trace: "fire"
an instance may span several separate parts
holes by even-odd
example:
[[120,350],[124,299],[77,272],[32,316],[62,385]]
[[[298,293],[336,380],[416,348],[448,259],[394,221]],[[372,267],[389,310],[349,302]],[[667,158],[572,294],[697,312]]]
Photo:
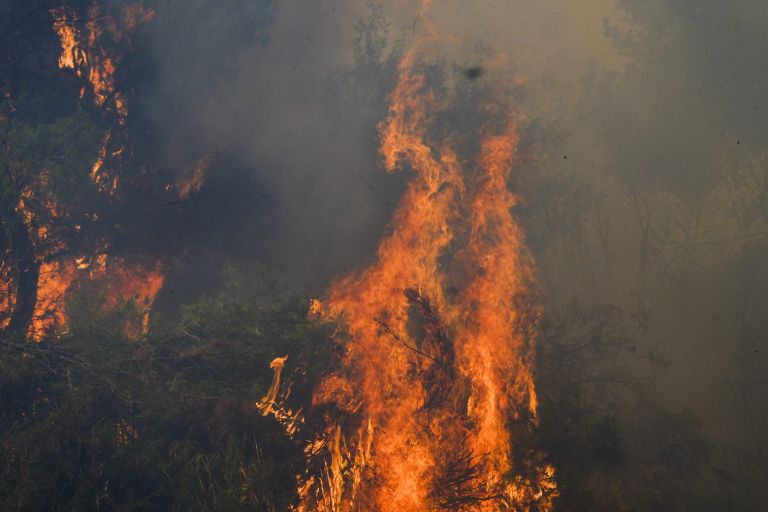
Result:
[[41,341],[46,335],[66,333],[68,326],[68,317],[66,311],[66,295],[75,277],[75,267],[64,262],[42,263],[40,270],[37,289],[37,298],[32,322],[28,330],[27,336],[34,341]]
[[[80,92],[81,99],[90,89],[95,106],[113,114],[118,127],[124,127],[127,119],[129,98],[117,87],[117,70],[123,56],[121,50],[131,42],[131,33],[141,24],[153,18],[155,12],[137,3],[129,3],[118,8],[115,4],[109,9],[110,3],[93,0],[87,10],[87,18],[83,24],[76,11],[66,6],[52,9],[53,27],[60,40],[61,52],[58,63],[61,69],[72,69],[84,82]],[[109,176],[104,167],[108,158],[118,156],[123,152],[123,147],[110,151],[109,141],[114,138],[111,130],[107,130],[98,156],[92,167],[91,177],[101,191],[115,195],[118,183],[118,176]]]
[[103,311],[112,311],[128,302],[132,301],[139,313],[139,319],[128,319],[123,329],[126,336],[131,339],[136,339],[149,333],[150,314],[155,300],[164,283],[164,277],[160,263],[153,268],[138,264],[129,265],[116,258],[108,261],[105,254],[101,259],[90,273],[91,279],[101,283],[105,291],[105,299],[102,307]]
[[200,158],[195,164],[190,173],[179,181],[176,186],[178,193],[179,199],[188,199],[191,194],[200,190],[205,180],[205,172],[211,161],[211,155],[209,154]]
[[52,11],[54,18],[54,28],[60,39],[62,50],[58,63],[60,68],[67,68],[74,69],[87,61],[87,57],[78,45],[77,39],[78,33],[74,24],[70,21],[73,17],[72,13],[64,7]]
[[265,396],[256,405],[257,409],[265,416],[271,415],[284,426],[287,433],[291,436],[295,434],[303,420],[301,409],[294,411],[286,406],[286,401],[290,394],[290,386],[287,386],[287,391],[280,393],[282,373],[286,363],[288,356],[274,358],[270,365],[274,371],[273,380],[271,385]]
[[12,273],[10,266],[4,261],[0,259],[0,330],[6,329],[11,319],[11,313],[15,305],[15,292],[13,288]]
[[533,341],[539,314],[529,298],[535,283],[535,268],[525,247],[523,231],[509,212],[517,200],[506,184],[517,155],[518,137],[513,118],[498,133],[486,132],[472,173],[468,173],[448,140],[433,142],[427,135],[431,119],[440,106],[424,75],[416,71],[414,50],[401,60],[398,83],[389,98],[389,116],[379,125],[381,155],[388,172],[407,165],[415,172],[394,215],[390,233],[380,242],[376,262],[362,272],[344,277],[331,286],[325,301],[312,301],[311,314],[340,323],[342,331],[337,337],[343,353],[340,369],[325,379],[315,390],[313,405],[329,407],[324,434],[307,448],[308,456],[322,451],[322,467],[309,469],[300,479],[301,511],[431,511],[435,510],[550,511],[555,494],[554,471],[527,442],[538,418],[533,372]]
[[[34,184],[23,190],[15,207],[25,225],[32,243],[35,263],[39,268],[33,317],[27,329],[27,337],[38,342],[46,337],[65,334],[70,327],[66,304],[72,285],[97,281],[105,291],[103,311],[111,311],[128,302],[133,302],[140,318],[128,320],[123,328],[127,337],[136,338],[148,333],[150,312],[164,281],[161,265],[129,264],[117,258],[108,260],[105,253],[94,257],[79,256],[70,260],[69,249],[52,221],[69,222],[67,212],[48,192],[51,176],[43,169]],[[130,44],[131,33],[139,24],[147,22],[154,16],[154,12],[137,3],[91,1],[84,20],[79,17],[77,9],[65,5],[51,10],[54,30],[59,38],[61,49],[58,64],[61,69],[72,69],[85,83],[81,92],[82,98],[89,84],[95,105],[115,114],[118,126],[105,131],[98,156],[91,169],[90,177],[100,190],[115,195],[119,176],[105,173],[106,161],[122,156],[126,149],[120,128],[124,125],[127,114],[127,99],[116,87],[116,71],[122,57],[120,42]],[[0,330],[9,326],[17,301],[17,277],[4,260],[0,258]],[[74,229],[80,231],[81,225],[74,224]],[[92,213],[91,220],[97,220],[98,216]],[[9,93],[4,94],[10,102]]]
[[[40,341],[47,336],[59,336],[67,333],[69,329],[69,318],[66,310],[69,293],[75,283],[95,283],[104,293],[103,312],[113,311],[129,302],[133,303],[137,309],[138,317],[128,318],[123,326],[123,333],[130,339],[136,339],[149,332],[150,313],[156,297],[163,285],[164,277],[160,264],[156,265],[152,268],[137,264],[128,264],[117,258],[109,259],[106,254],[102,254],[91,261],[81,256],[72,260],[57,260],[41,264],[37,288],[37,298],[33,319],[27,334],[28,338],[35,341]],[[10,291],[10,283],[4,287],[0,283],[0,300],[11,301],[13,295],[3,295],[4,291]],[[9,310],[13,302],[8,302]]]
[[123,7],[121,15],[117,21],[111,15],[104,15],[98,2],[94,0],[87,11],[88,18],[82,31],[78,28],[79,19],[76,12],[66,6],[50,10],[54,20],[53,27],[60,39],[61,53],[58,66],[75,70],[78,76],[87,78],[94,96],[94,103],[101,108],[109,99],[113,101],[119,120],[123,121],[127,113],[125,97],[115,88],[115,75],[121,54],[111,55],[103,42],[106,31],[111,40],[115,42],[130,38],[130,33],[137,25],[149,21],[155,13],[137,4],[130,4]]
[[[493,487],[501,486],[510,503],[538,503],[543,498],[539,493],[548,489],[538,489],[530,482],[504,482],[505,475],[513,469],[514,461],[510,459],[510,450],[498,447],[510,447],[515,442],[505,424],[509,418],[527,417],[536,420],[537,404],[532,372],[533,352],[530,346],[537,314],[516,301],[524,299],[526,289],[535,279],[533,268],[523,248],[523,233],[509,213],[515,202],[515,197],[507,188],[508,174],[514,161],[518,139],[513,122],[509,124],[504,134],[488,137],[483,143],[470,218],[470,230],[466,255],[474,276],[468,283],[456,306],[459,322],[456,347],[459,372],[472,380],[472,390],[467,402],[467,412],[475,425],[473,453],[488,454],[481,469],[486,485]],[[544,466],[537,476],[549,486],[552,482],[547,476],[552,470]]]
[[273,410],[279,391],[282,371],[288,358],[287,356],[275,358],[271,363],[270,366],[274,371],[273,381],[265,397],[263,397],[258,406],[259,410],[265,415],[269,414]]
[[97,186],[99,190],[113,196],[117,193],[118,175],[111,176],[106,172],[104,172],[104,166],[106,161],[111,158],[115,158],[121,156],[125,150],[124,146],[110,152],[109,148],[112,137],[112,130],[107,130],[103,136],[101,145],[96,159],[91,168],[90,175],[91,181]]
[[162,287],[164,280],[159,264],[151,269],[138,264],[128,265],[118,259],[114,259],[108,265],[106,255],[100,255],[94,265],[86,263],[85,258],[77,258],[72,261],[64,260],[42,264],[38,281],[37,299],[33,321],[28,332],[28,338],[39,341],[48,335],[61,335],[67,333],[69,326],[69,320],[66,310],[66,302],[71,286],[77,282],[95,282],[103,288],[105,293],[102,309],[105,312],[112,311],[130,301],[134,303],[138,311],[138,319],[128,319],[123,327],[123,331],[128,338],[135,339],[149,332],[150,313],[156,297]]

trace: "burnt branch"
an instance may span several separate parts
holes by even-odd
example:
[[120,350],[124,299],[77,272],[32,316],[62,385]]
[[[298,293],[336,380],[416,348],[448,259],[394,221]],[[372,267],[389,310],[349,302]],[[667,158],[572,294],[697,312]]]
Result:
[[482,502],[502,499],[498,492],[490,492],[486,481],[481,478],[483,462],[483,457],[473,456],[468,447],[468,441],[466,437],[456,444],[456,449],[445,454],[441,466],[442,470],[433,482],[432,496],[440,507],[440,510],[452,511],[473,510]]
[[374,318],[374,321],[381,326],[383,332],[390,336],[398,343],[407,349],[440,365],[440,362],[430,355],[413,346],[391,328],[388,323],[380,319]]

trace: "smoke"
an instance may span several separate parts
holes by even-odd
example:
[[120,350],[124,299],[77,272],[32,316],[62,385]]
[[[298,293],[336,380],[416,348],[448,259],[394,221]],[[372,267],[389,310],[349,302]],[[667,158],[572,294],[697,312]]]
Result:
[[[238,2],[226,5],[210,1],[176,2],[170,0],[158,7],[146,50],[152,61],[153,77],[141,92],[139,112],[156,133],[167,167],[183,175],[205,154],[213,154],[206,180],[239,167],[240,180],[232,195],[241,196],[246,181],[254,199],[235,216],[219,210],[226,199],[220,195],[199,207],[230,228],[245,256],[277,261],[299,285],[319,293],[330,277],[365,263],[381,233],[407,177],[382,173],[376,149],[376,125],[385,115],[386,97],[394,79],[392,51],[427,28],[415,5],[339,1],[309,6],[302,2]],[[482,81],[492,84],[506,68],[499,62],[512,61],[522,80],[534,82],[526,110],[533,118],[543,111],[560,116],[559,104],[578,96],[574,91],[563,97],[565,86],[581,79],[594,54],[614,59],[610,43],[601,35],[601,18],[587,19],[575,7],[559,13],[556,4],[489,5],[448,2],[433,6],[434,23],[445,35],[427,56],[469,66],[485,60],[481,52],[487,47],[499,54],[488,65]],[[366,47],[366,37],[386,38],[387,45],[381,49]],[[562,54],[570,55],[555,66]]]
[[[365,263],[390,216],[407,176],[383,173],[377,156],[376,125],[385,115],[386,97],[394,80],[394,51],[426,27],[415,6],[403,4],[387,5],[340,1],[308,6],[301,2],[241,2],[225,5],[204,0],[192,2],[166,2],[157,9],[146,51],[152,60],[152,78],[140,93],[139,113],[157,136],[167,167],[183,176],[203,155],[214,155],[205,176],[209,182],[224,174],[238,174],[237,185],[205,202],[205,190],[197,203],[235,238],[244,256],[277,261],[298,285],[319,293],[330,278]],[[526,111],[533,117],[545,110],[560,115],[557,104],[567,100],[554,90],[582,77],[591,60],[567,58],[568,66],[540,65],[545,54],[554,62],[559,52],[588,45],[612,58],[610,42],[601,35],[599,17],[574,26],[564,20],[580,11],[572,8],[550,20],[554,6],[500,4],[493,7],[451,1],[433,7],[434,23],[446,34],[427,56],[469,66],[489,60],[483,48],[498,52],[487,64],[482,80],[492,84],[504,70],[503,60],[513,62],[523,80],[550,85],[532,87]],[[233,215],[221,194],[244,198],[243,186],[250,189],[252,199]],[[387,45],[380,49],[366,46],[366,37],[385,38]],[[228,250],[223,256],[240,256]]]
[[[477,83],[492,84],[511,68],[523,90],[524,138],[531,152],[515,173],[515,184],[524,200],[518,209],[536,257],[551,311],[575,299],[586,304],[612,302],[628,310],[640,303],[651,312],[646,341],[668,365],[654,392],[669,407],[693,409],[716,439],[734,441],[736,432],[753,432],[742,447],[749,452],[766,440],[757,434],[766,423],[765,382],[765,337],[767,184],[765,165],[768,70],[764,65],[766,7],[758,0],[665,2],[661,0],[511,1],[465,1],[434,2],[432,18],[442,37],[426,50],[428,56],[460,69],[481,68]],[[158,138],[165,165],[181,175],[205,154],[213,155],[202,188],[192,199],[200,229],[187,248],[188,259],[167,282],[184,295],[198,293],[213,282],[214,269],[228,259],[263,260],[281,267],[289,280],[307,294],[321,293],[331,279],[368,263],[408,176],[384,173],[377,154],[376,125],[385,115],[386,95],[393,85],[395,56],[401,43],[427,27],[410,2],[260,2],[168,1],[158,9],[146,47],[154,72],[136,107]],[[183,285],[194,274],[200,286]]]
[[[201,209],[208,210],[236,247],[221,254],[221,258],[253,257],[278,263],[289,278],[302,287],[319,292],[329,277],[359,263],[370,254],[403,183],[402,176],[385,176],[378,169],[376,154],[376,124],[386,111],[385,90],[393,78],[376,74],[379,69],[371,67],[367,76],[354,76],[349,71],[355,63],[354,42],[359,30],[381,30],[385,27],[357,25],[371,15],[365,3],[332,2],[308,5],[303,2],[243,2],[240,7],[202,1],[187,5],[186,1],[159,10],[151,46],[156,72],[151,88],[143,94],[144,110],[161,137],[163,150],[168,167],[183,168],[205,153],[214,154],[205,179],[220,185],[215,196],[202,191],[197,200]],[[236,212],[218,212],[229,196],[242,207]],[[220,180],[223,174],[236,175],[238,179]]]

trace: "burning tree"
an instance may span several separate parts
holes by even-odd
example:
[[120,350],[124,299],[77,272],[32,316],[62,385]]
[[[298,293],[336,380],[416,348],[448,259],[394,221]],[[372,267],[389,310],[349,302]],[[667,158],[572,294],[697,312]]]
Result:
[[[84,171],[95,160],[98,141],[97,118],[73,108],[61,111],[62,98],[28,82],[34,80],[19,57],[17,61],[8,63],[1,69],[0,85],[3,95],[3,103],[0,112],[0,134],[2,146],[0,157],[0,196],[2,227],[0,234],[3,250],[1,254],[4,304],[0,319],[0,326],[14,332],[24,334],[34,318],[40,281],[48,274],[60,270],[65,273],[70,269],[57,269],[55,261],[68,255],[73,257],[79,242],[84,242],[81,230],[91,222],[88,215],[94,211],[94,203],[99,200]],[[46,77],[45,87],[56,81],[64,91],[67,80],[49,75],[47,70],[40,70]],[[32,45],[40,61],[45,62],[46,49]],[[21,89],[24,94],[16,98]]]
[[[153,213],[135,199],[142,197],[149,186],[143,167],[133,155],[127,116],[131,95],[119,88],[119,64],[131,45],[132,31],[152,18],[152,11],[144,8],[142,2],[78,2],[70,4],[42,0],[14,8],[4,20],[10,30],[3,30],[3,46],[19,50],[9,51],[0,68],[0,90],[4,96],[0,112],[0,134],[2,146],[0,181],[0,247],[0,330],[38,340],[47,335],[59,335],[67,330],[66,300],[70,287],[89,281],[102,283],[105,309],[113,309],[128,301],[136,302],[139,318],[126,328],[138,334],[146,333],[149,311],[163,280],[158,255],[126,256],[125,240],[145,226],[144,217]],[[39,37],[39,27],[50,26],[50,37]],[[121,180],[125,179],[131,185],[123,188]]]
[[399,65],[399,80],[389,99],[389,116],[379,125],[380,151],[387,171],[406,166],[415,173],[394,216],[389,233],[379,244],[376,262],[361,272],[336,281],[325,300],[314,302],[311,309],[320,319],[339,321],[340,329],[334,339],[339,353],[339,369],[327,376],[314,391],[313,406],[323,417],[323,433],[308,444],[307,453],[316,456],[305,474],[300,476],[301,510],[347,511],[506,510],[551,510],[556,491],[552,469],[529,440],[537,422],[537,403],[532,371],[534,338],[539,312],[532,299],[536,279],[534,266],[524,244],[523,232],[510,213],[517,200],[508,187],[509,173],[517,158],[518,135],[511,111],[487,109],[488,121],[473,136],[481,137],[480,152],[473,165],[459,156],[456,134],[434,138],[430,122],[447,107],[438,100],[415,48],[405,54]]

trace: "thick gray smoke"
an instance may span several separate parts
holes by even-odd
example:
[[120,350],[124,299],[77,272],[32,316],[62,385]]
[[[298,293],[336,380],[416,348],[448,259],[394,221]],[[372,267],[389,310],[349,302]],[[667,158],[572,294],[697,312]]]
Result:
[[[214,260],[218,265],[225,259],[256,258],[280,265],[290,280],[319,294],[329,277],[370,257],[404,179],[380,172],[377,155],[376,124],[386,112],[385,93],[393,78],[387,54],[373,50],[382,62],[365,62],[366,39],[382,37],[385,29],[383,18],[370,20],[371,11],[364,2],[354,8],[347,2],[285,2],[279,4],[266,1],[221,4],[202,0],[197,2],[173,2],[158,12],[151,47],[156,69],[155,82],[143,96],[143,109],[158,131],[168,167],[190,167],[204,154],[214,155],[206,174],[207,185],[197,198],[201,209],[209,209],[219,225],[215,246],[204,249],[216,254]],[[241,208],[226,207],[228,193]],[[219,184],[218,194],[204,191]]]
[[[689,408],[704,420],[707,434],[757,458],[746,472],[754,481],[766,477],[768,417],[768,320],[768,172],[766,168],[768,89],[768,10],[761,0],[704,0],[466,1],[435,2],[432,21],[447,37],[431,56],[462,66],[473,60],[482,46],[511,62],[524,86],[527,142],[534,150],[519,167],[517,187],[525,200],[520,212],[537,258],[550,309],[577,300],[585,304],[610,302],[628,310],[641,304],[650,314],[644,343],[668,364],[654,393],[672,409]],[[366,263],[373,253],[407,176],[383,173],[377,156],[376,123],[384,116],[397,48],[424,25],[407,1],[380,6],[360,1],[170,1],[158,10],[148,48],[156,66],[152,85],[142,94],[141,110],[160,137],[167,166],[182,168],[208,153],[213,154],[204,186],[195,199],[217,227],[200,236],[175,282],[181,290],[186,275],[208,273],[227,259],[261,260],[281,267],[289,279],[307,293],[320,293],[333,277]],[[476,80],[494,81],[496,70],[490,65]],[[761,499],[753,486],[751,501]]]

